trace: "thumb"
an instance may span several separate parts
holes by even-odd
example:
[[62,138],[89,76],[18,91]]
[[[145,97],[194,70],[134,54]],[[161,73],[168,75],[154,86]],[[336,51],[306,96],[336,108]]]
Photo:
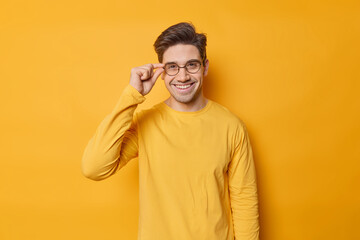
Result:
[[163,68],[160,68],[156,69],[156,70],[153,75],[151,79],[151,82],[154,83],[155,83],[157,79],[164,70]]

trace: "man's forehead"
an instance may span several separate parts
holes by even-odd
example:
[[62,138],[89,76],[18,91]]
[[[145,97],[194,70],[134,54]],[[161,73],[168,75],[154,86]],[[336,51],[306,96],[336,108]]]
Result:
[[200,54],[197,48],[193,45],[190,45],[178,44],[168,48],[164,53],[163,56],[163,63],[172,62],[180,63],[181,64],[185,63],[190,60],[195,59],[202,61],[201,60]]

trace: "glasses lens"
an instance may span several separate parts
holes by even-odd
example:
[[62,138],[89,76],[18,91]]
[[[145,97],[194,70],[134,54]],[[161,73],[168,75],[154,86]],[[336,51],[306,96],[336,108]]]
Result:
[[170,63],[165,65],[165,70],[168,75],[176,75],[178,73],[178,69],[179,69],[177,65],[174,63]]
[[188,62],[186,65],[186,68],[188,72],[193,73],[197,73],[195,72],[199,71],[200,67],[201,67],[201,63],[197,61],[190,61],[192,62]]

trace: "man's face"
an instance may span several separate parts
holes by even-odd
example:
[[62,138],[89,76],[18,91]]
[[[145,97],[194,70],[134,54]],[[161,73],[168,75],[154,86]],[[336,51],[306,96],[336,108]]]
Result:
[[180,68],[178,73],[174,76],[170,76],[164,72],[162,75],[162,79],[163,79],[166,87],[170,93],[172,98],[178,102],[183,103],[190,103],[196,101],[202,94],[202,88],[203,78],[207,75],[209,63],[207,59],[204,66],[198,50],[195,46],[191,45],[178,44],[168,48],[163,55],[163,63],[175,63],[181,67],[185,66],[185,64],[191,60],[197,60],[201,62],[201,67],[199,71],[195,73],[191,73],[187,72],[185,68]]

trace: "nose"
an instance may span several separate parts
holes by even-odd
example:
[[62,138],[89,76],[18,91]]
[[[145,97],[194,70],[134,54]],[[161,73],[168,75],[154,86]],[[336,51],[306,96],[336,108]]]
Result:
[[189,74],[186,70],[185,68],[180,68],[178,73],[177,76],[177,80],[181,82],[183,82],[187,81],[191,79]]

